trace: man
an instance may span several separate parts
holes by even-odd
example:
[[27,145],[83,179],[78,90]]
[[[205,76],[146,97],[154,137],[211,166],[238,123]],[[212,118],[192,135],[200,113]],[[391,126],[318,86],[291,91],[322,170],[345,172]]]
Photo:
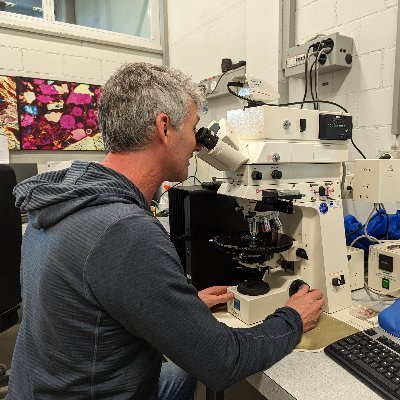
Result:
[[[203,100],[195,84],[183,74],[170,68],[139,63],[127,65],[117,71],[104,86],[99,109],[100,124],[108,153],[102,164],[75,162],[70,169],[43,174],[26,181],[16,187],[17,206],[29,213],[29,225],[25,234],[22,252],[23,318],[14,354],[9,389],[9,399],[155,399],[169,396],[164,371],[158,385],[163,353],[190,375],[216,390],[221,390],[249,375],[267,368],[290,352],[299,341],[302,333],[314,327],[324,304],[321,292],[304,287],[287,302],[286,307],[279,309],[258,326],[247,329],[232,329],[216,320],[207,306],[228,299],[217,288],[201,293],[202,301],[194,287],[187,283],[174,248],[162,226],[150,213],[149,206],[154,193],[163,181],[182,181],[187,177],[189,161],[193,151],[197,149],[195,135],[199,109]],[[192,387],[186,375],[175,399],[187,398]]]

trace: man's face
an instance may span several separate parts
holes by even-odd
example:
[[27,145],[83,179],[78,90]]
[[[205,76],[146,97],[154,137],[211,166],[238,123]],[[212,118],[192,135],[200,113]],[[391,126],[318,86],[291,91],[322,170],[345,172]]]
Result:
[[175,128],[176,132],[173,132],[173,138],[171,144],[171,151],[169,157],[168,180],[178,182],[185,180],[188,175],[188,171],[189,161],[193,154],[193,151],[198,151],[200,148],[196,144],[196,127],[199,120],[197,110],[192,103],[189,106],[189,111],[187,116],[184,121],[183,125],[180,132]]

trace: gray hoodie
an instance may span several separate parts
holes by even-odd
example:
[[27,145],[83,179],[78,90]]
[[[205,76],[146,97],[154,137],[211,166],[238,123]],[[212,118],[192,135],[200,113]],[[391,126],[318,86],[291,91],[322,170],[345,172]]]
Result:
[[260,325],[247,329],[232,329],[216,320],[206,305],[200,300],[194,287],[187,283],[175,249],[162,226],[151,214],[143,194],[124,176],[99,164],[75,161],[70,169],[42,174],[20,183],[14,190],[18,207],[29,214],[29,224],[23,239],[21,271],[23,306],[23,317],[14,353],[8,400],[43,399],[156,399],[162,353],[212,389],[221,390],[249,375],[268,367],[290,352],[301,338],[302,324],[299,314],[291,308],[280,308]]

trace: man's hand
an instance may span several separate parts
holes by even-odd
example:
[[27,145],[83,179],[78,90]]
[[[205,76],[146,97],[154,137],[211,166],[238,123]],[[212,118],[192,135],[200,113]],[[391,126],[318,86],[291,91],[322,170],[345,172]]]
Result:
[[227,293],[227,288],[230,286],[213,286],[202,290],[198,292],[198,295],[203,302],[210,308],[218,304],[225,303],[232,301],[234,297],[232,293]]
[[318,320],[322,313],[322,308],[325,303],[323,296],[320,290],[313,290],[309,291],[309,286],[305,284],[298,290],[298,292],[291,296],[289,300],[286,302],[285,306],[290,307],[297,311],[300,315],[303,322],[303,332],[306,332],[314,328]]

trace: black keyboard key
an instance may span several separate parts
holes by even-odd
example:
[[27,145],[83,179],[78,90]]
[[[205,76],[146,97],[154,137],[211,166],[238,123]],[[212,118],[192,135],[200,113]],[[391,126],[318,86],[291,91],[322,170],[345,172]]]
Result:
[[367,331],[358,333],[347,337],[326,347],[325,350],[326,354],[339,364],[345,368],[356,377],[368,385],[379,394],[382,398],[390,400],[400,400],[400,345],[398,340],[396,341],[389,338],[389,335],[385,336],[380,329],[368,329]]
[[392,382],[399,386],[400,386],[400,378],[395,376],[391,378]]
[[352,361],[353,361],[357,360],[357,356],[353,354],[348,354],[344,357],[351,362]]
[[333,343],[331,346],[336,350],[339,350],[343,347],[341,346],[337,343]]
[[376,380],[385,386],[386,386],[393,392],[394,392],[398,389],[397,385],[396,385],[384,376],[380,375],[381,374],[376,374],[375,370],[371,368],[368,364],[365,363],[361,360],[357,360],[355,363],[367,376],[375,378]]
[[393,378],[395,377],[393,373],[391,372],[387,372],[383,374],[386,376],[384,377],[388,377],[387,378],[392,380],[393,381],[392,377]]
[[[375,369],[379,367],[379,363],[378,363],[375,361],[371,363],[369,363],[371,367]],[[365,360],[364,361],[365,363]]]

